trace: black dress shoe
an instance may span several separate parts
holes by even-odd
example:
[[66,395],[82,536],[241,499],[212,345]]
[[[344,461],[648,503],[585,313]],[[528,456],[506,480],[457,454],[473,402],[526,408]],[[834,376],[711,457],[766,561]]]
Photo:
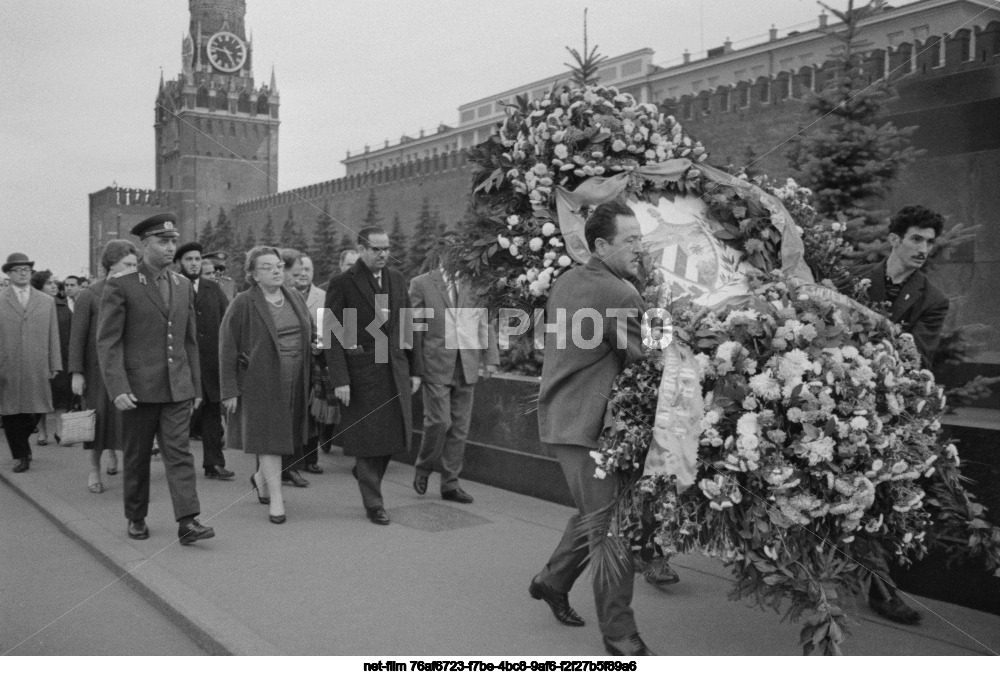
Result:
[[906,625],[915,625],[920,623],[922,619],[922,615],[904,602],[897,594],[893,593],[891,598],[885,599],[880,599],[869,596],[869,605],[877,614],[891,621]]
[[281,473],[282,482],[293,485],[293,486],[303,488],[308,487],[309,481],[303,478],[297,470],[289,470]]
[[281,524],[286,522],[286,515],[283,514],[279,515],[269,515],[269,519],[271,523],[277,524]]
[[13,468],[13,473],[19,473],[24,472],[28,470],[30,465],[30,460],[23,458],[17,460]]
[[655,655],[642,640],[637,632],[629,636],[613,640],[603,636],[604,647],[611,656],[651,656]]
[[183,521],[179,524],[178,535],[181,545],[190,545],[199,540],[213,538],[215,535],[213,528],[201,525],[198,521],[192,518],[188,520]]
[[366,509],[369,520],[374,523],[380,525],[390,525],[390,519],[387,513],[383,507],[374,507]]
[[148,527],[143,519],[139,519],[135,520],[129,520],[127,532],[130,539],[143,540],[148,539],[149,535]]
[[270,504],[270,500],[269,496],[261,496],[260,492],[255,480],[255,476],[251,475],[250,480],[252,486],[257,495],[258,501],[262,504],[266,505]]
[[548,604],[557,620],[565,625],[572,626],[582,626],[586,623],[570,606],[568,602],[568,594],[558,592],[539,580],[536,574],[529,587],[529,592],[532,598],[544,600]]
[[310,465],[306,465],[304,468],[305,471],[313,474],[323,474],[323,469],[316,464],[312,464]]
[[413,487],[417,494],[422,495],[426,493],[428,485],[428,476],[420,473],[416,473],[413,480]]
[[235,475],[235,473],[219,466],[210,466],[205,468],[205,476],[210,479],[225,480],[232,480]]
[[461,488],[456,488],[456,489],[443,492],[441,496],[443,500],[467,504],[473,503],[474,498]]

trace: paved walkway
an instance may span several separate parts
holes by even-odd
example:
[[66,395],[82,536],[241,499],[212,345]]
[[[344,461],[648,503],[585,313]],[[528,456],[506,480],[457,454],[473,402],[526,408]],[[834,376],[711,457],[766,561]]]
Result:
[[[332,655],[603,655],[589,583],[579,583],[569,598],[589,625],[572,629],[556,623],[544,603],[530,599],[526,588],[557,542],[571,509],[472,482],[463,483],[477,501],[468,507],[440,501],[436,475],[425,497],[413,493],[411,467],[392,463],[383,488],[393,525],[377,527],[365,519],[349,459],[335,453],[321,456],[322,476],[307,475],[313,485],[305,489],[285,487],[288,521],[279,527],[267,521],[267,507],[259,505],[249,486],[250,460],[240,452],[227,451],[227,461],[239,478],[231,483],[198,479],[203,521],[216,529],[217,537],[188,548],[177,544],[162,464],[153,462],[148,541],[127,539],[121,501],[121,475],[103,477],[107,491],[99,496],[86,491],[87,458],[80,448],[36,447],[30,472],[11,474],[9,452],[0,435],[0,490],[16,490],[89,550],[128,581],[210,653]],[[637,579],[634,606],[642,635],[657,653],[672,655],[797,655],[799,626],[780,622],[778,615],[726,600],[732,581],[720,563],[697,556],[681,556],[675,563],[683,581],[664,593]],[[1000,653],[1000,617],[928,599],[915,598],[924,608],[924,625],[912,629],[883,622],[862,605],[847,610],[858,620],[846,645],[846,653],[873,655],[959,655]],[[0,546],[33,546],[18,529],[3,526]],[[79,619],[71,613],[50,628]]]

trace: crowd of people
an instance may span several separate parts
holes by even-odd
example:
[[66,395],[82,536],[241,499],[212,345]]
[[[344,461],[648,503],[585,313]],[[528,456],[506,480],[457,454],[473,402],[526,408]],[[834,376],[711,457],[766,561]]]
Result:
[[[190,438],[202,440],[204,477],[232,481],[222,448],[240,449],[256,458],[248,480],[273,524],[287,522],[284,486],[308,487],[302,473],[323,474],[316,458],[335,444],[356,461],[352,470],[368,520],[382,526],[390,523],[380,487],[391,456],[409,452],[413,426],[411,398],[423,387],[423,435],[415,456],[413,489],[425,495],[432,472],[439,471],[441,499],[467,504],[474,499],[459,483],[476,381],[495,372],[499,363],[495,331],[487,324],[476,348],[464,348],[454,333],[466,330],[449,309],[474,306],[476,299],[467,280],[435,264],[409,282],[389,265],[391,238],[380,228],[365,228],[357,234],[357,250],[342,253],[339,271],[324,288],[313,284],[313,262],[300,251],[258,245],[246,253],[247,289],[237,294],[211,277],[226,261],[206,256],[196,241],[179,246],[175,215],[149,217],[131,230],[140,241],[110,240],[102,250],[100,282],[70,276],[58,283],[23,253],[11,253],[1,269],[10,281],[0,292],[0,414],[17,473],[29,470],[32,458],[31,436],[37,431],[36,446],[59,440],[58,413],[80,400],[83,408],[96,411],[96,429],[89,453],[88,490],[101,494],[101,457],[108,453],[108,474],[118,471],[117,451],[123,451],[123,494],[128,537],[146,539],[151,455],[158,440],[181,545],[213,537],[214,531],[196,521],[200,511]],[[599,443],[614,379],[642,354],[640,320],[646,305],[633,284],[645,250],[638,222],[628,205],[613,203],[599,206],[587,220],[584,234],[593,258],[563,275],[549,296],[548,312],[594,310],[607,319],[598,344],[578,345],[547,332],[538,408],[540,439],[562,468],[577,510],[546,566],[530,581],[529,595],[548,604],[557,620],[571,627],[585,623],[569,603],[568,593],[599,543],[584,536],[580,524],[616,499],[616,481],[597,479],[590,453]],[[889,258],[858,273],[871,281],[873,302],[889,302],[891,318],[912,334],[924,361],[929,362],[938,342],[949,301],[920,271],[943,224],[940,214],[911,205],[892,218]],[[631,607],[633,575],[628,573],[609,579],[594,574],[593,588],[605,649],[614,656],[651,654],[637,630]],[[920,616],[883,584],[873,587],[870,604],[886,618],[912,624]],[[322,340],[326,326],[317,326],[317,311],[324,308],[337,324],[362,326],[351,339]],[[426,309],[426,330],[414,330],[412,344],[401,340],[400,322],[405,308]],[[666,563],[645,578],[658,586],[678,582],[677,576]],[[621,309],[631,310],[623,331],[617,320]]]

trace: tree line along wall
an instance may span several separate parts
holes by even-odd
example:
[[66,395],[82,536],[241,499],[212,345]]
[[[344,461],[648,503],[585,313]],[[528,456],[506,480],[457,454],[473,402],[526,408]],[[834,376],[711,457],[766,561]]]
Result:
[[370,192],[374,191],[382,226],[389,232],[397,212],[406,235],[411,236],[425,197],[447,227],[452,229],[464,214],[471,191],[472,167],[464,150],[406,164],[363,173],[272,195],[241,203],[232,212],[240,241],[249,227],[259,239],[270,214],[273,230],[279,235],[290,211],[297,227],[311,243],[317,220],[325,208],[333,220],[339,239],[345,232],[352,236],[364,226]]

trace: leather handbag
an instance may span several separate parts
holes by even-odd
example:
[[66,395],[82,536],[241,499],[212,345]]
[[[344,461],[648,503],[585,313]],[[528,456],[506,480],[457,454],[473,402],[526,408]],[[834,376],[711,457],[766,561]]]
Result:
[[60,439],[60,445],[69,446],[77,443],[92,442],[95,436],[96,416],[96,410],[82,410],[82,402],[79,396],[73,398],[73,408],[69,411],[61,414],[62,433]]

